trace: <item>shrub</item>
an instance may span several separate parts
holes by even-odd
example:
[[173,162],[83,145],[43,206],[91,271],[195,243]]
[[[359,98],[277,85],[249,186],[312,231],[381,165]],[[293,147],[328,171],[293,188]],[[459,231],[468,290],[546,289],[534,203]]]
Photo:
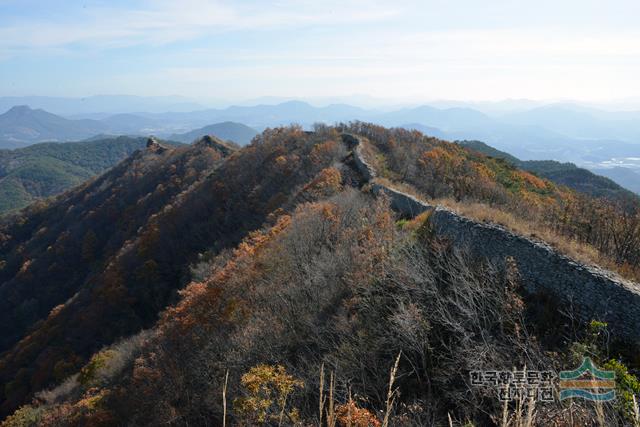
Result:
[[615,404],[616,408],[622,415],[626,419],[630,421],[640,422],[636,417],[638,408],[634,396],[640,396],[640,383],[635,375],[629,373],[627,366],[620,361],[612,359],[603,365],[602,369],[615,371],[616,391],[616,400]]
[[336,413],[338,426],[343,427],[380,427],[381,423],[377,417],[372,412],[366,409],[358,407],[354,401],[352,400],[342,405],[338,405],[336,408]]
[[235,399],[234,406],[237,415],[249,425],[257,423],[278,422],[280,425],[285,417],[292,423],[299,422],[299,411],[290,405],[290,397],[296,390],[304,386],[303,382],[288,374],[283,366],[258,365],[252,368],[242,376],[241,382],[247,396]]
[[19,408],[14,414],[10,416],[2,422],[1,427],[29,427],[36,426],[39,422],[41,418],[44,411],[44,407],[35,407],[30,405],[26,405]]
[[86,387],[99,381],[102,374],[107,368],[115,355],[115,351],[107,349],[96,354],[92,357],[87,365],[84,366],[80,372],[79,379],[80,384]]

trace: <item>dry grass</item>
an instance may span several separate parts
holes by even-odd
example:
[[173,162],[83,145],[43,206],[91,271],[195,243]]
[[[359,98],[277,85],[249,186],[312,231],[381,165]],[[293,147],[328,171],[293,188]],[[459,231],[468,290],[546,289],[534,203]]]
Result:
[[501,225],[517,234],[542,240],[560,252],[582,263],[599,267],[617,273],[620,277],[640,283],[640,267],[626,265],[621,267],[608,256],[602,253],[592,246],[561,235],[534,221],[519,218],[508,212],[482,203],[465,201],[463,204],[452,199],[440,199],[430,200],[414,187],[404,182],[399,182],[388,169],[385,158],[373,144],[363,138],[361,146],[361,152],[367,162],[378,174],[374,181],[412,196],[417,199],[433,205],[439,204],[449,208],[460,214],[479,221],[495,223]]
[[502,419],[500,423],[500,427],[533,427],[536,423],[536,413],[535,409],[536,401],[533,397],[524,402],[522,398],[518,398],[516,401],[516,407],[511,413],[509,410],[508,403],[506,400],[503,406]]
[[402,353],[400,352],[397,357],[393,366],[390,372],[390,377],[388,391],[386,401],[386,406],[385,415],[383,420],[382,427],[388,427],[390,417],[395,401],[398,390],[394,389],[394,385],[397,374],[400,359]]
[[319,390],[319,426],[322,426],[323,417],[324,409],[324,404],[325,400],[324,395],[324,363],[322,363],[320,371]]
[[335,412],[334,392],[335,388],[335,376],[333,371],[330,376],[330,385],[329,400],[329,404],[327,416],[327,423],[328,427],[335,427],[336,423],[337,416]]
[[222,392],[223,404],[223,427],[226,427],[227,409],[227,389],[228,383],[229,371],[227,370],[225,375],[225,379],[223,388]]
[[508,212],[482,203],[470,202],[461,203],[451,199],[436,199],[428,202],[446,207],[461,215],[477,221],[493,223],[500,225],[517,234],[543,241],[558,251],[584,264],[592,265],[612,271],[627,279],[640,282],[640,272],[623,270],[608,257],[590,245],[573,240],[552,231],[539,224],[519,218]]

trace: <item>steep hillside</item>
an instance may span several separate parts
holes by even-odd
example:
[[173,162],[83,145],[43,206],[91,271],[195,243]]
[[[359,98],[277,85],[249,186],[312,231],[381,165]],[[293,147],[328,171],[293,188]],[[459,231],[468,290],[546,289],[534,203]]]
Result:
[[[130,292],[118,278],[120,256],[152,218],[171,205],[180,194],[202,179],[218,166],[225,155],[218,149],[201,144],[191,147],[169,148],[150,140],[147,148],[137,152],[104,175],[61,196],[49,205],[31,207],[3,228],[0,298],[0,349],[4,352],[0,364],[0,381],[7,385],[4,390],[2,407],[5,411],[27,396],[31,388],[55,379],[81,360],[84,352],[91,351],[108,337],[115,338],[149,321],[170,295],[171,287],[158,281],[153,287]],[[172,263],[159,266],[146,259],[135,268],[135,261],[123,259],[133,270],[126,269],[129,278],[140,286],[166,268],[174,275],[179,275],[179,266]],[[42,354],[48,355],[43,361]]]
[[[128,311],[138,307],[136,294],[168,283],[163,266],[192,264],[190,282],[150,329],[103,349],[59,387],[42,393],[7,420],[7,427],[29,420],[44,426],[87,425],[338,425],[382,426],[449,425],[493,425],[505,419],[512,424],[523,416],[518,407],[498,402],[496,388],[476,386],[470,372],[522,369],[551,372],[577,366],[586,348],[598,365],[613,370],[624,382],[619,392],[640,393],[637,381],[620,361],[634,348],[609,339],[606,323],[581,321],[543,292],[528,293],[537,286],[529,274],[519,275],[519,264],[508,257],[491,264],[436,235],[430,214],[399,220],[384,197],[374,198],[368,188],[386,180],[412,187],[420,197],[451,195],[468,202],[481,200],[511,209],[518,203],[529,212],[569,201],[574,193],[482,154],[412,132],[356,123],[335,129],[318,127],[313,135],[294,129],[279,129],[260,135],[255,142],[228,157],[219,167],[154,218],[107,269],[118,292],[102,284],[98,274],[90,300],[81,295],[51,313],[48,319],[10,353],[15,360],[41,346],[33,335],[50,334],[62,325],[72,330],[60,335],[78,337],[76,322],[98,316],[108,325],[97,336],[105,343],[104,331],[136,318]],[[538,396],[527,410],[533,426],[587,424],[598,416],[606,424],[617,424],[633,418],[633,410],[625,404],[598,408],[575,401],[569,414],[564,403],[540,401]],[[157,263],[149,282],[133,284],[129,272],[146,265],[150,256]],[[337,130],[366,136],[361,153],[348,152],[354,144],[342,144]],[[127,310],[102,308],[108,301],[100,297],[106,291],[119,302],[128,301]],[[377,177],[359,167],[363,154]],[[77,319],[73,313],[84,305],[92,308]],[[23,375],[38,378],[45,374],[37,369]],[[145,229],[157,230],[157,244],[152,238]],[[206,249],[208,255],[185,257]],[[115,312],[120,322],[108,321]],[[37,362],[50,356],[51,347]]]
[[517,167],[534,173],[557,183],[594,197],[603,197],[617,202],[630,203],[640,206],[640,196],[624,188],[608,178],[599,175],[570,163],[564,163],[548,160],[539,161],[533,160],[523,161],[509,154],[491,147],[480,141],[458,141],[458,144],[496,158],[505,159]]
[[205,135],[212,135],[224,140],[231,141],[242,146],[249,144],[251,141],[258,133],[257,131],[247,126],[240,123],[230,122],[224,122],[211,125],[185,133],[171,135],[169,139],[180,142],[189,143]]
[[147,139],[141,138],[119,137],[69,143],[49,143],[35,144],[28,147],[14,150],[0,150],[0,214],[21,208],[38,199],[55,195],[83,182],[111,167],[145,145]]
[[[208,136],[193,146],[172,149],[153,143],[98,179],[59,198],[48,207],[35,208],[3,229],[2,299],[0,325],[19,324],[18,333],[6,326],[0,367],[5,415],[24,404],[4,425],[13,427],[26,420],[41,425],[318,425],[352,426],[354,416],[361,425],[492,425],[505,417],[514,422],[522,413],[497,401],[496,388],[474,386],[470,371],[557,370],[576,367],[585,353],[624,379],[619,393],[640,393],[640,386],[622,363],[630,363],[638,343],[626,342],[597,318],[583,318],[542,289],[504,245],[497,260],[492,253],[466,253],[462,233],[477,233],[482,221],[468,219],[455,239],[436,236],[438,216],[426,211],[416,218],[391,209],[390,201],[375,188],[397,186],[433,202],[449,202],[509,214],[541,233],[548,229],[606,255],[621,269],[638,265],[640,217],[534,175],[496,158],[412,131],[353,123],[333,127],[317,126],[312,134],[295,127],[268,130],[238,150]],[[535,425],[590,423],[597,416],[612,424],[634,418],[626,404],[599,409],[576,401],[569,414],[562,403],[535,401]],[[588,275],[588,271],[540,243],[544,261],[553,266],[555,257]],[[375,175],[360,167],[366,159]],[[365,142],[354,148],[349,136]]]
[[[155,144],[129,158],[101,177],[60,197],[49,206],[31,209],[3,229],[1,284],[0,346],[5,351],[0,361],[0,381],[7,385],[2,393],[2,412],[13,409],[35,391],[62,379],[76,370],[90,354],[105,344],[151,325],[161,310],[189,278],[189,263],[196,260],[199,252],[210,251],[215,253],[237,242],[268,219],[268,215],[280,209],[291,209],[296,203],[313,198],[314,185],[325,185],[323,179],[314,184],[316,174],[339,159],[342,147],[330,135],[310,136],[298,129],[280,129],[262,135],[259,141],[237,153],[220,141],[208,137],[194,145],[174,149]],[[329,173],[328,184],[337,184]]]

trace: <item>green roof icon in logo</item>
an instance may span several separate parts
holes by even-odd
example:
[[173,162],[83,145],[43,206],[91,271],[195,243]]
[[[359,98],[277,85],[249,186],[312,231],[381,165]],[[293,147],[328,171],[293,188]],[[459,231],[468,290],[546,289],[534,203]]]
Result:
[[584,357],[582,363],[577,369],[570,371],[561,371],[559,375],[560,379],[560,400],[571,398],[581,398],[594,401],[609,401],[615,399],[615,372],[600,370],[589,357]]

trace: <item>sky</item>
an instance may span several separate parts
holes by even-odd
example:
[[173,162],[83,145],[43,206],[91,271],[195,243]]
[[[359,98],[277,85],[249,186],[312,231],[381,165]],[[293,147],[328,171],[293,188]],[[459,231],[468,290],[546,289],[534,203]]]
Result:
[[640,98],[640,0],[423,0],[419,1],[335,0],[228,1],[224,0],[148,0],[126,1],[0,0],[0,96],[38,95],[79,97],[98,94],[179,95],[202,100],[240,100],[271,96],[304,98],[355,95],[410,101],[444,99],[473,100],[521,99],[599,101]]

